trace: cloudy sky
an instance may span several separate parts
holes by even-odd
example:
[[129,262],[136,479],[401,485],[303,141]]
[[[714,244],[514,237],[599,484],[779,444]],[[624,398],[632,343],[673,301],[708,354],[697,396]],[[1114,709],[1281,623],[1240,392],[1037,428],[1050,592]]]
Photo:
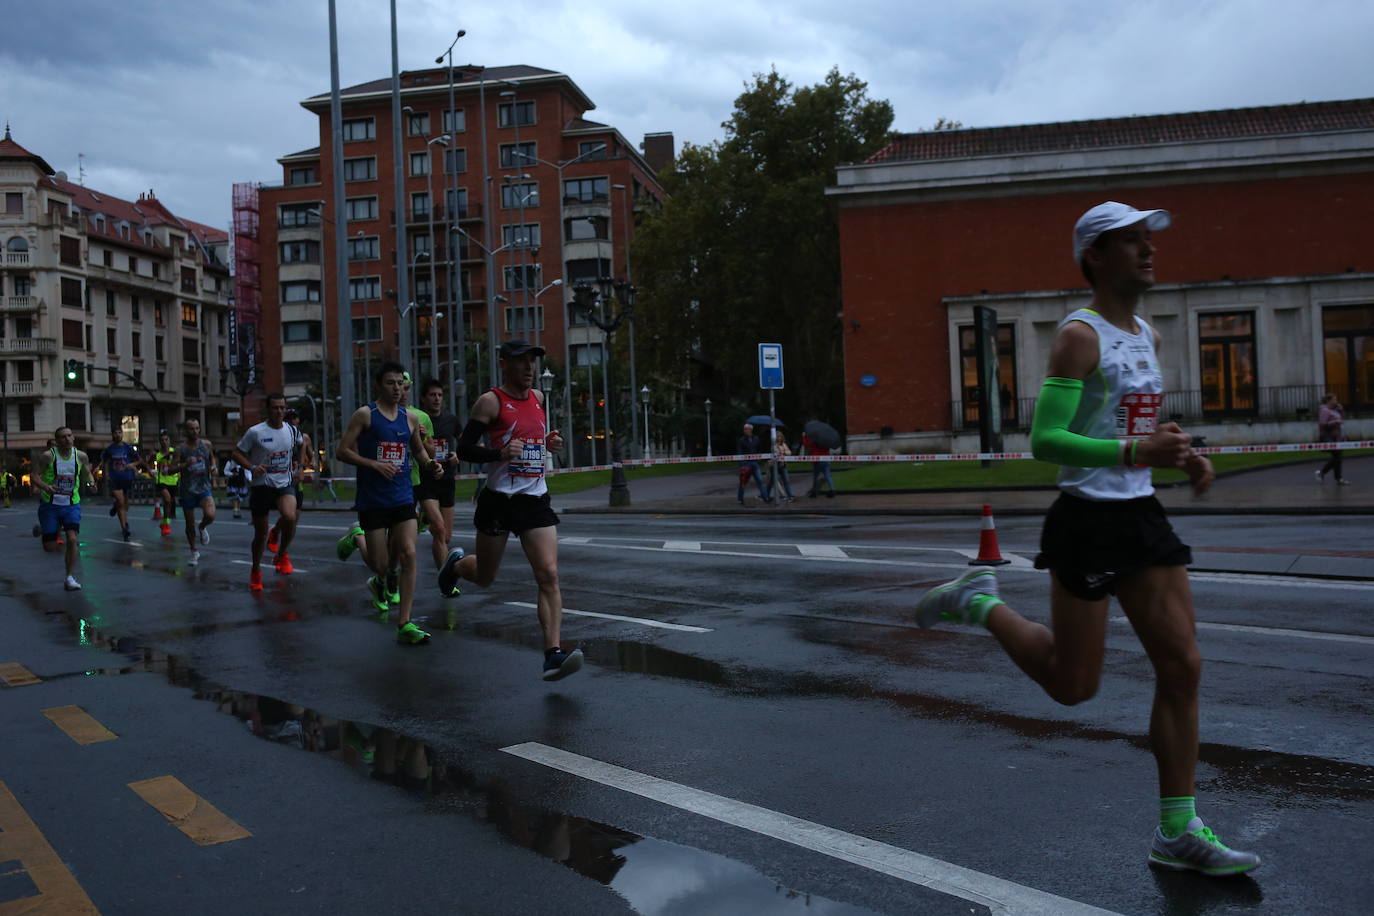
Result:
[[[1364,0],[1155,0],[1143,3],[1114,0],[766,0],[510,0],[482,5],[440,0],[397,0],[402,69],[429,67],[459,27],[468,31],[455,51],[455,63],[527,64],[569,73],[598,106],[590,117],[615,125],[634,143],[647,131],[672,131],[680,144],[716,141],[736,97],[753,74],[774,67],[796,85],[817,82],[832,65],[868,81],[871,96],[893,102],[898,130],[923,130],[943,116],[972,127],[1374,96],[1368,37],[1374,33],[1374,4]],[[44,4],[2,0],[10,38],[0,50],[0,118],[11,123],[14,139],[75,179],[83,152],[87,186],[130,200],[149,187],[178,214],[227,228],[232,182],[280,178],[276,157],[317,143],[317,124],[298,102],[330,87],[326,0],[208,0],[192,5],[143,0],[50,0]],[[339,0],[342,85],[388,76],[390,56],[388,0]]]

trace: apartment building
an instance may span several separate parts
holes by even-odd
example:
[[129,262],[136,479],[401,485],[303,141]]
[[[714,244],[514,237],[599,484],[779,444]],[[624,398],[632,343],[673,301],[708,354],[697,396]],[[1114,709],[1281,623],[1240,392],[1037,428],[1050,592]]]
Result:
[[228,367],[231,295],[227,232],[175,216],[150,190],[132,202],[75,183],[14,141],[7,129],[0,152],[0,356],[5,458],[11,469],[43,447],[58,426],[71,426],[81,448],[96,450],[107,444],[112,427],[123,426],[127,440],[153,446],[160,429],[174,427],[187,417],[200,418],[205,435],[226,448],[233,432],[230,416],[240,408]]
[[976,450],[980,399],[974,327],[976,305],[997,310],[1000,397],[1007,448],[1022,448],[1057,324],[1067,312],[1088,302],[1089,293],[1070,252],[1071,229],[1081,212],[1107,199],[1171,211],[1174,225],[1157,236],[1156,285],[1142,300],[1142,315],[1164,336],[1165,414],[1217,445],[1311,440],[1321,394],[1334,391],[1348,409],[1348,435],[1374,435],[1374,252],[1367,239],[1374,219],[1374,98],[898,135],[865,163],[842,167],[828,193],[838,208],[841,242],[844,350],[849,442],[854,451]]
[[[341,92],[346,231],[347,290],[336,287],[331,117],[328,93],[300,103],[318,118],[320,145],[281,157],[282,182],[257,189],[263,384],[295,396],[318,384],[326,342],[329,364],[338,367],[338,313],[327,303],[349,302],[356,374],[344,382],[366,401],[366,369],[382,358],[398,358],[419,375],[456,379],[461,336],[469,399],[490,383],[489,341],[521,336],[541,343],[554,366],[591,366],[603,360],[605,336],[571,305],[575,285],[600,278],[631,279],[625,251],[637,213],[664,195],[649,162],[615,127],[583,117],[594,105],[567,74],[528,66],[466,66],[402,72],[403,194],[396,199],[390,78],[348,87]],[[655,133],[645,141],[656,162],[672,160],[672,135]],[[399,352],[401,321],[410,321],[415,351]],[[405,224],[405,251],[397,252],[397,220]],[[403,291],[398,273],[402,259],[409,279]]]

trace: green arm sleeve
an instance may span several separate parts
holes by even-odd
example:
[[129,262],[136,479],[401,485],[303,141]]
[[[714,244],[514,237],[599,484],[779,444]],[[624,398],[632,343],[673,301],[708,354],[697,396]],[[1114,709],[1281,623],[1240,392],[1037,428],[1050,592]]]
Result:
[[1083,384],[1082,380],[1048,377],[1044,382],[1036,402],[1031,433],[1032,452],[1037,459],[1072,467],[1105,467],[1121,465],[1121,447],[1118,439],[1096,439],[1070,432],[1068,427],[1076,413],[1082,396]]

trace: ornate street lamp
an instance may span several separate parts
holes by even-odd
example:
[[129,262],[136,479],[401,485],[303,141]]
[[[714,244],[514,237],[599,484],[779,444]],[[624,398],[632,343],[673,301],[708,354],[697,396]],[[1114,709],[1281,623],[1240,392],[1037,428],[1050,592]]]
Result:
[[711,423],[711,412],[712,402],[708,397],[704,403],[706,419],[706,457],[713,457],[712,448]]
[[639,393],[644,412],[644,428],[643,457],[647,462],[651,457],[649,420],[651,394],[647,384],[641,388]]

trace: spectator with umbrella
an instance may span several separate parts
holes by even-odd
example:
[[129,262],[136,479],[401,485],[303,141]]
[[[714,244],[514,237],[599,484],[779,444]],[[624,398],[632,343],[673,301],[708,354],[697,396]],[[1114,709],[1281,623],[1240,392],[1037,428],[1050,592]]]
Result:
[[[739,470],[737,500],[740,505],[745,505],[744,494],[746,484],[752,477],[758,488],[760,499],[766,503],[770,501],[769,493],[764,483],[757,459],[741,460]],[[742,434],[737,440],[735,451],[737,455],[757,454],[764,451],[761,441],[754,433],[754,423],[746,421],[742,428]]]
[[[830,425],[818,420],[812,420],[805,425],[801,441],[801,455],[828,458],[832,449],[840,445],[840,434]],[[828,486],[827,497],[834,498],[835,490],[831,473],[831,462],[827,460],[813,461],[813,480],[807,497],[815,498],[819,493],[822,480]]]

